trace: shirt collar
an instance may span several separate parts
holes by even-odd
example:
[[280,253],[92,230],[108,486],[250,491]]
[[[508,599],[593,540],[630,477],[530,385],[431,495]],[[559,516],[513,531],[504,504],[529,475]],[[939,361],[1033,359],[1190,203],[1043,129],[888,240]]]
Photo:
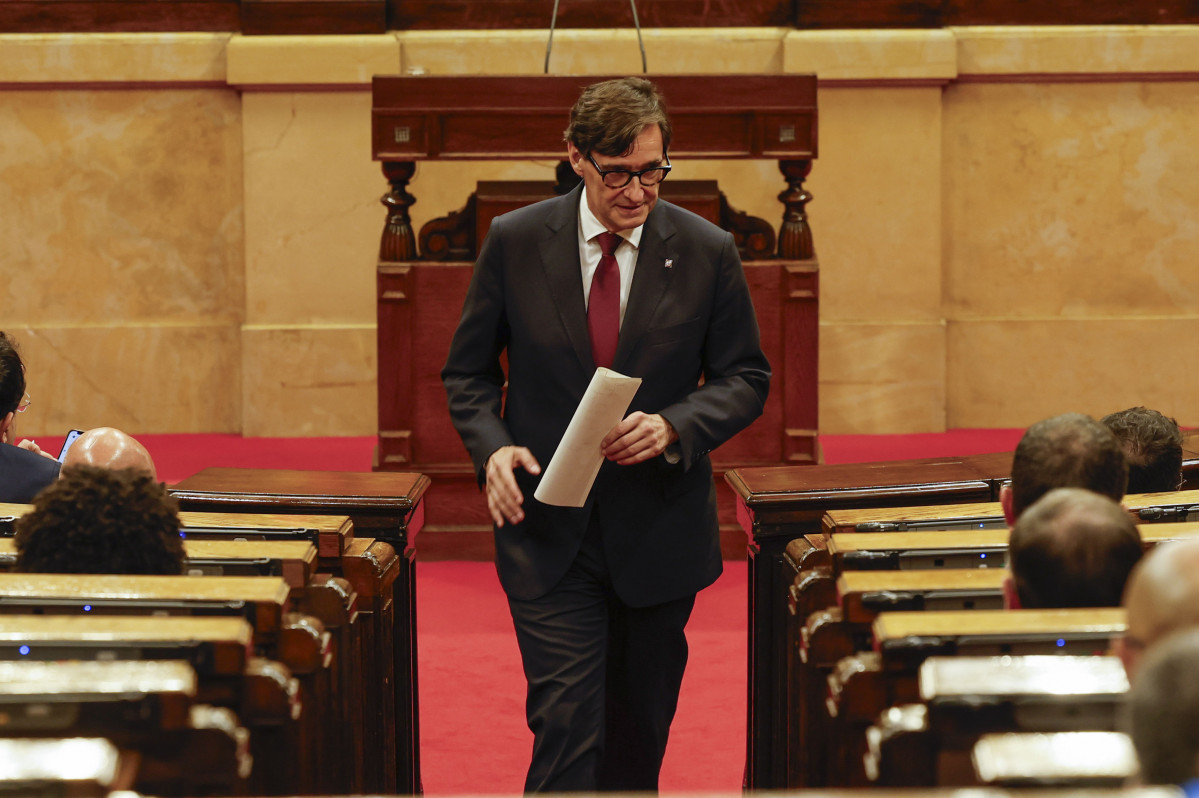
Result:
[[[581,192],[579,216],[580,220],[580,231],[584,242],[588,242],[607,230],[593,213],[588,205],[585,187]],[[617,234],[634,246],[634,248],[638,248],[642,236],[644,225],[640,225],[630,230],[619,231]]]

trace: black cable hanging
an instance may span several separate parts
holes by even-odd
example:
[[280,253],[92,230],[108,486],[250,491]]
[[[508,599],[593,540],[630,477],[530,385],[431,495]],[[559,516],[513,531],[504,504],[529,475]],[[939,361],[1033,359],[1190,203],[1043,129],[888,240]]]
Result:
[[[646,55],[635,0],[629,0],[637,35],[642,65],[643,73],[648,73]],[[554,1],[544,66],[544,74],[549,74],[549,67],[553,38],[560,0]]]

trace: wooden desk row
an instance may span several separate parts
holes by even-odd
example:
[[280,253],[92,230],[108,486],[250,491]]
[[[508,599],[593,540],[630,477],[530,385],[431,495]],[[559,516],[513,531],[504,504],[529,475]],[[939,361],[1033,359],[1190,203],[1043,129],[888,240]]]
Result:
[[[975,505],[998,502],[1000,488],[1010,474],[1012,453],[1005,453],[873,463],[737,469],[725,475],[737,498],[737,517],[748,538],[749,574],[748,646],[749,652],[746,787],[757,789],[781,789],[788,785],[788,753],[786,701],[790,657],[787,640],[788,594],[797,572],[787,555],[788,544],[807,535],[820,535],[826,514],[836,511],[951,505]],[[1184,433],[1184,489],[1199,490],[1199,431]]]
[[[0,574],[0,622],[11,613],[37,612],[48,626],[14,629],[9,644],[0,639],[0,657],[27,658],[73,651],[93,656],[131,658],[144,654],[186,656],[200,678],[204,696],[231,710],[248,727],[255,767],[248,787],[256,793],[419,792],[416,721],[415,640],[412,571],[400,565],[413,554],[407,533],[420,529],[419,501],[424,482],[410,479],[397,491],[393,482],[413,475],[387,474],[393,496],[336,495],[311,474],[293,482],[267,471],[264,477],[301,494],[305,485],[324,485],[314,496],[272,496],[261,471],[235,475],[247,493],[229,494],[228,504],[248,512],[230,515],[205,508],[182,513],[189,577],[100,577]],[[107,615],[147,614],[237,619],[249,631],[249,650],[238,667],[231,627],[204,632],[226,635],[224,646],[211,639],[151,641],[122,639],[113,622],[145,620]],[[306,511],[339,505],[362,508],[363,524],[348,516],[315,515]],[[240,682],[209,693],[218,668],[234,667]],[[87,614],[91,631],[103,630],[97,640],[62,625]],[[157,628],[183,628],[200,617],[149,619]],[[362,535],[363,526],[388,535],[407,553],[402,558],[391,543]],[[14,560],[11,540],[0,539],[0,569]],[[16,518],[28,508],[0,505],[0,517]],[[375,480],[377,474],[344,475]],[[270,506],[283,512],[255,513]]]
[[[863,766],[867,729],[888,706],[919,700],[914,672],[923,658],[942,654],[1101,651],[1119,625],[1112,610],[1084,610],[1058,629],[1010,628],[1027,615],[1003,610],[1002,584],[1005,577],[1007,530],[811,534],[788,545],[788,560],[796,570],[789,597],[787,717],[788,787],[864,785],[868,781]],[[1142,524],[1138,528],[1147,547],[1199,535],[1199,523]],[[915,754],[908,753],[875,766],[884,779]],[[948,623],[963,624],[959,631],[896,624]],[[911,770],[892,783],[934,783],[915,781]],[[903,729],[912,719],[901,716],[891,725]]]

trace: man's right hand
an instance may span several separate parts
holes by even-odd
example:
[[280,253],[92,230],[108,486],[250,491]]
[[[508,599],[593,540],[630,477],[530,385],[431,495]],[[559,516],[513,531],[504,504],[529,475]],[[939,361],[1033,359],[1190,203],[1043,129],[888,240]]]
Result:
[[528,448],[510,445],[502,447],[492,454],[485,465],[487,502],[489,511],[497,527],[503,527],[505,522],[518,523],[524,519],[524,514],[522,509],[523,497],[514,477],[514,471],[518,466],[535,475],[540,473],[540,466]]

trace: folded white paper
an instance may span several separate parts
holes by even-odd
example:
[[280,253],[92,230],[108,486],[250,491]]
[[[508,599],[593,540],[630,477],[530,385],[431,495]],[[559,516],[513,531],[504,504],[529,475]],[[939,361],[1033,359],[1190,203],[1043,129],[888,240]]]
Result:
[[545,504],[569,507],[582,507],[603,462],[600,445],[605,435],[622,420],[641,383],[641,378],[629,377],[603,367],[597,369],[548,466],[534,495],[537,500]]

